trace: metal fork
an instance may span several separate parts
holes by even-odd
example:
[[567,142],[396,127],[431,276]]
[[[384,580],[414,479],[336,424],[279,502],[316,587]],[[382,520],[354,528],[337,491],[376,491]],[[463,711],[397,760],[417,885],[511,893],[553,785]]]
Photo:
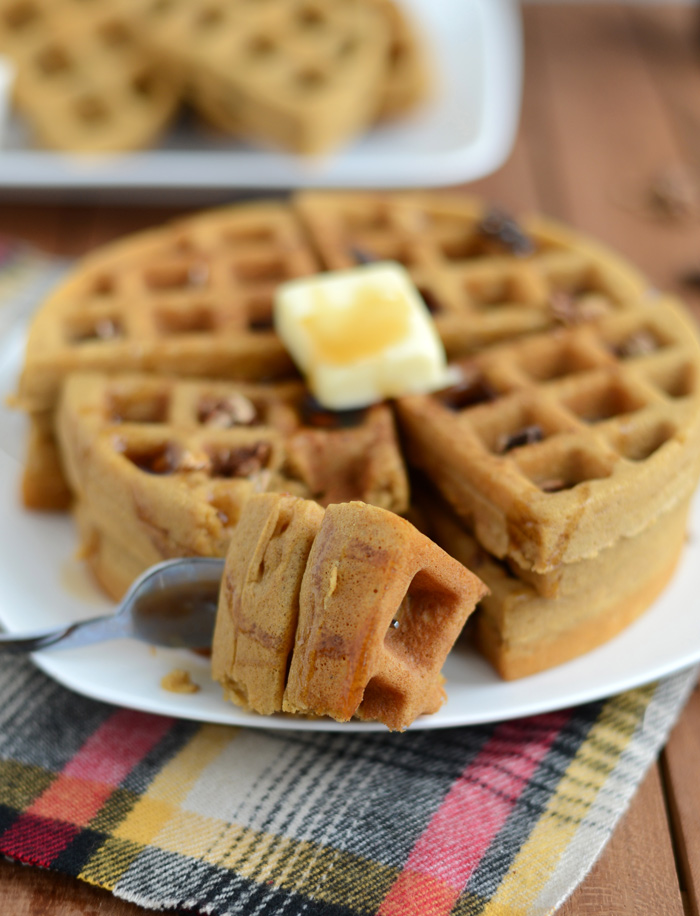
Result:
[[32,633],[0,634],[0,653],[27,653],[48,649],[75,648],[117,638],[133,638],[156,646],[201,649],[211,646],[224,559],[195,557],[165,561],[146,570],[131,586],[114,613],[68,624],[57,628]]

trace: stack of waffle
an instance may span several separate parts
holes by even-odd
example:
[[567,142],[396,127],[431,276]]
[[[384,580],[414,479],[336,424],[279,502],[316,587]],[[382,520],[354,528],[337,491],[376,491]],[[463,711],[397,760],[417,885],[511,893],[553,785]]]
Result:
[[[418,193],[348,194],[308,193],[283,203],[248,204],[200,215],[119,242],[93,254],[51,295],[32,323],[18,399],[31,418],[30,450],[24,478],[24,501],[35,508],[61,507],[76,495],[85,551],[110,591],[116,595],[138,569],[166,555],[225,552],[247,499],[260,489],[314,499],[322,505],[359,499],[398,514],[413,511],[429,536],[483,579],[492,591],[475,614],[477,643],[505,677],[518,677],[567,660],[610,638],[649,605],[669,578],[683,541],[686,511],[700,471],[700,349],[692,322],[678,304],[650,289],[642,275],[606,249],[539,218],[517,222],[474,201]],[[312,407],[272,324],[273,293],[282,281],[377,259],[402,262],[428,305],[459,381],[446,391],[400,399],[365,411],[334,414]],[[404,461],[421,476],[408,503]],[[401,427],[402,449],[394,433],[394,417]]]
[[506,679],[524,676],[572,658],[612,637],[649,605],[669,579],[683,544],[688,505],[700,472],[700,433],[698,389],[698,347],[692,326],[671,302],[659,301],[585,325],[502,345],[461,363],[463,382],[434,396],[400,398],[397,408],[411,464],[422,469],[460,520],[465,531],[439,500],[430,502],[425,511],[439,543],[481,575],[493,591],[480,613],[477,629],[479,646]]

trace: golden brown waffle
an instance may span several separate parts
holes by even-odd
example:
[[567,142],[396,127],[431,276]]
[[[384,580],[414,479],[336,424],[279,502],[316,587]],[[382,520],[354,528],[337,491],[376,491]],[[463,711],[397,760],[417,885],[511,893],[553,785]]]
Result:
[[455,510],[473,526],[478,541],[491,553],[541,573],[594,556],[623,538],[638,535],[690,494],[697,482],[700,460],[700,347],[693,324],[672,301],[658,297],[591,323],[490,348],[462,365],[463,381],[454,388],[428,396],[411,396],[399,399],[396,407],[407,445],[409,461],[423,469]]
[[272,329],[273,294],[279,282],[317,272],[321,267],[292,213],[281,203],[260,203],[234,206],[183,219],[102,247],[84,259],[73,273],[50,295],[32,323],[19,390],[20,405],[31,411],[52,409],[63,377],[74,371],[145,371],[158,373],[254,380],[292,374],[293,364]]
[[230,700],[264,714],[282,710],[309,715],[327,715],[341,722],[356,717],[381,721],[392,729],[405,729],[419,714],[435,712],[445,699],[440,670],[465,621],[484,592],[483,583],[416,530],[409,522],[383,510],[356,501],[328,507],[324,514],[303,500],[266,493],[247,501],[227,556],[214,641],[212,667],[214,677],[223,683]]
[[[140,558],[143,568],[168,557],[194,555],[223,556],[245,500],[256,490],[284,491],[313,498],[321,504],[360,497],[399,512],[406,509],[408,488],[389,410],[383,404],[345,417],[352,427],[316,427],[309,424],[327,421],[327,414],[307,409],[306,391],[300,383],[264,386],[191,381],[131,375],[108,376],[87,373],[72,375],[66,382],[56,422],[65,472],[91,526],[108,538],[112,555],[118,545],[126,554]],[[309,459],[311,449],[324,460],[316,463]]]
[[369,126],[376,115],[388,65],[390,34],[386,18],[371,0],[265,0],[265,4],[236,0],[166,4],[156,1],[146,4],[143,37],[172,72],[183,72],[196,97],[204,100],[207,115],[220,125],[242,136],[304,154],[327,152]]
[[499,341],[570,324],[585,323],[607,313],[633,308],[649,284],[637,270],[607,249],[558,224],[535,217],[518,222],[474,199],[431,193],[338,193],[306,192],[295,198],[295,209],[300,214],[327,269],[344,269],[367,260],[395,260],[405,265],[431,312],[449,356],[462,356]]
[[592,559],[569,565],[565,572],[566,586],[557,597],[544,597],[527,581],[522,579],[509,567],[484,551],[445,505],[431,496],[420,500],[422,528],[448,552],[482,578],[490,590],[472,619],[476,645],[505,679],[514,679],[527,676],[570,660],[601,645],[615,636],[650,606],[668,582],[683,548],[689,500],[685,498],[643,532],[632,538],[624,538]]
[[486,590],[482,582],[461,564],[455,562],[407,521],[376,508],[354,502],[327,507],[320,532],[312,547],[301,587],[299,621],[283,706],[286,711],[331,716],[344,722],[351,717],[382,721],[393,729],[404,729],[421,713],[435,712],[445,699],[440,669],[474,607]]
[[647,283],[633,268],[603,249],[564,228],[533,222],[534,252],[517,253],[480,229],[488,213],[480,203],[432,194],[313,194],[295,197],[292,209],[281,203],[246,204],[208,212],[108,245],[87,257],[47,300],[33,322],[19,394],[24,409],[43,410],[53,406],[61,378],[75,369],[133,369],[254,379],[290,373],[292,364],[272,330],[272,302],[276,286],[283,281],[327,269],[345,268],[368,256],[404,262],[430,307],[448,351],[461,356],[486,344],[635,306]]
[[292,208],[280,203],[256,203],[215,210],[110,244],[87,257],[47,300],[33,322],[19,394],[24,409],[45,410],[53,405],[61,378],[73,369],[128,369],[255,379],[290,373],[292,364],[272,329],[272,302],[276,286],[283,281],[327,269],[345,268],[368,256],[404,263],[430,306],[448,351],[460,356],[490,343],[635,307],[647,281],[625,262],[572,232],[547,224],[532,222],[533,253],[517,253],[480,228],[489,214],[480,203],[432,194],[311,194],[294,198]]
[[[555,350],[559,334],[629,317],[656,307],[644,302],[647,281],[635,270],[607,250],[566,229],[538,220],[523,221],[526,230],[471,200],[424,193],[361,194],[312,193],[294,198],[290,207],[281,203],[248,204],[205,213],[119,242],[94,253],[49,297],[32,324],[18,401],[45,426],[45,415],[53,409],[62,379],[71,372],[83,369],[256,379],[280,377],[293,371],[291,361],[271,327],[272,300],[278,283],[325,269],[343,268],[366,257],[394,258],[405,264],[428,303],[447,348],[454,356],[474,353],[496,343],[552,331]],[[46,454],[29,458],[24,491],[41,496],[43,482],[30,479],[31,468],[58,463]],[[50,439],[33,439],[50,451]]]
[[391,0],[373,0],[374,4],[388,23],[389,33],[388,64],[379,98],[378,115],[379,119],[390,119],[404,114],[412,109],[427,96],[430,85],[429,66],[422,43],[405,10]]
[[320,506],[307,500],[270,493],[252,497],[244,507],[227,553],[212,651],[212,674],[224,687],[227,698],[239,705],[265,715],[281,711],[298,623],[299,593],[311,546],[321,526],[324,514]]
[[129,17],[130,2],[113,3],[102,0],[91,0],[90,4],[73,0],[0,0],[0,49],[14,60],[17,70],[15,101],[41,143],[53,149],[96,153],[125,151],[150,145],[173,116],[181,95],[179,82],[161,70],[141,46],[137,29]]
[[269,378],[293,373],[292,362],[272,329],[273,294],[279,282],[319,271],[320,265],[291,212],[281,203],[258,203],[231,207],[185,219],[110,244],[89,255],[47,300],[32,323],[19,390],[18,403],[31,413],[32,428],[42,432],[31,436],[23,484],[25,504],[33,508],[61,508],[52,490],[66,489],[64,483],[48,484],[43,469],[60,467],[52,430],[52,414],[62,380],[73,371],[144,371],[164,374],[251,379]]
[[[384,72],[380,83],[375,90],[375,117],[381,120],[391,119],[405,114],[425,98],[428,92],[430,81],[425,53],[412,24],[407,18],[404,11],[390,0],[371,0],[371,4],[376,8],[388,26],[389,35]],[[213,126],[233,135],[245,135],[245,126],[241,122],[241,113],[236,104],[232,104],[225,85],[214,77],[207,78],[195,60],[189,60],[191,96],[195,106]],[[168,50],[161,40],[161,53],[167,56]],[[319,2],[315,0],[314,7],[319,8]],[[174,45],[171,37],[169,49]],[[348,47],[342,43],[338,47]]]

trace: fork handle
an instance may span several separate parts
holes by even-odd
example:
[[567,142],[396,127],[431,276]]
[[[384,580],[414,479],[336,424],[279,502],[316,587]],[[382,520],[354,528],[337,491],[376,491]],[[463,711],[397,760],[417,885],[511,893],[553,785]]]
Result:
[[76,627],[75,623],[60,629],[38,634],[0,634],[0,654],[26,654],[46,648],[69,637]]
[[128,636],[130,632],[130,621],[128,617],[113,614],[71,623],[62,627],[37,633],[20,633],[16,634],[0,633],[0,654],[26,654],[51,647],[62,648],[72,648],[92,644],[110,639]]

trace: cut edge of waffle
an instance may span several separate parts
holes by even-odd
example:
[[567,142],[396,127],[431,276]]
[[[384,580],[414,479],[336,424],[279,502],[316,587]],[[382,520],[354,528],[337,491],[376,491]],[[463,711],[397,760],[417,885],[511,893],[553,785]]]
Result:
[[347,721],[352,717],[381,721],[391,729],[403,730],[420,714],[436,712],[445,698],[440,670],[466,620],[485,589],[479,579],[398,515],[356,501],[331,505],[324,510],[308,501],[267,493],[247,501],[227,554],[213,646],[212,671],[234,703],[265,715],[283,711]]

